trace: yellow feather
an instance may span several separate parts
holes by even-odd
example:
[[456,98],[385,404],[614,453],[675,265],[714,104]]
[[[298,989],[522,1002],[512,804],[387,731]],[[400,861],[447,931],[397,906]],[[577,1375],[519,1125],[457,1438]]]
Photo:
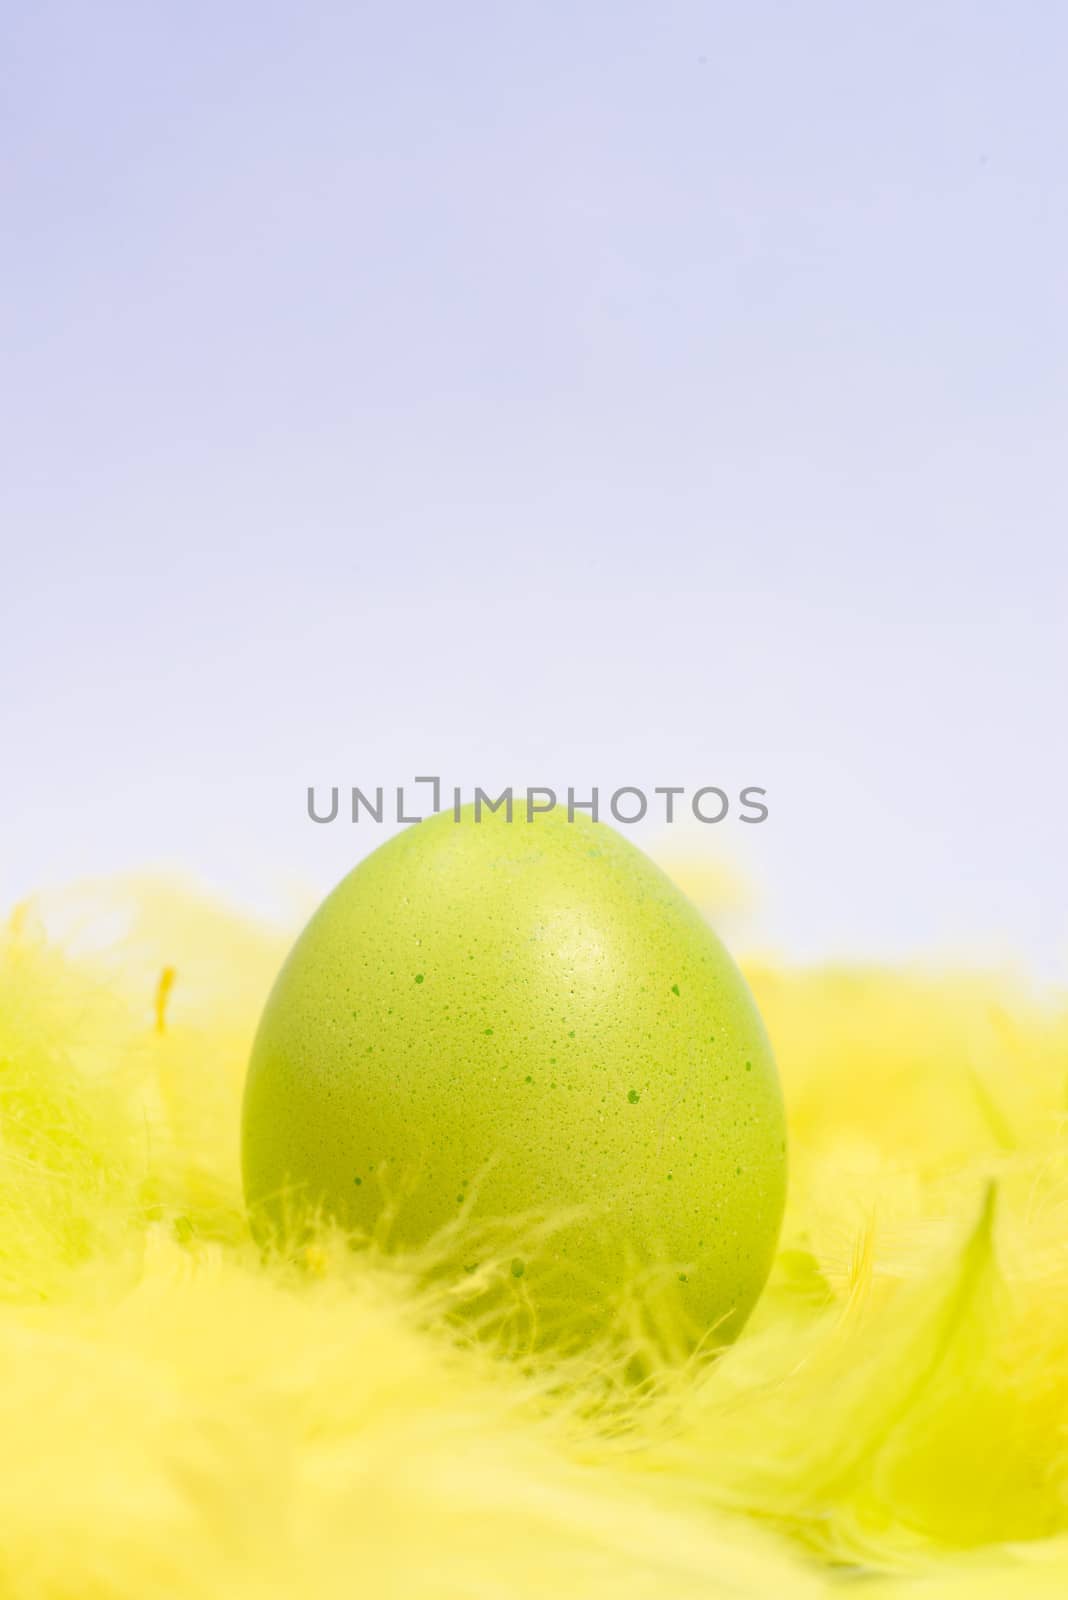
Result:
[[[626,1370],[605,1349],[554,1365],[504,1324],[456,1322],[457,1287],[435,1271],[434,1249],[400,1258],[378,1243],[357,1250],[329,1232],[264,1259],[247,1235],[237,1168],[239,1099],[251,1031],[285,941],[171,885],[97,885],[19,910],[0,939],[0,1594],[21,1597],[352,1596],[443,1597],[819,1596],[858,1574],[881,1600],[980,1600],[1068,1593],[1068,1014],[1005,977],[862,969],[804,972],[758,964],[749,972],[777,1048],[791,1118],[792,1185],[784,1236],[768,1291],[741,1340],[717,1359],[667,1370],[636,1346]],[[516,1253],[515,1225],[476,1216],[483,1274]]]

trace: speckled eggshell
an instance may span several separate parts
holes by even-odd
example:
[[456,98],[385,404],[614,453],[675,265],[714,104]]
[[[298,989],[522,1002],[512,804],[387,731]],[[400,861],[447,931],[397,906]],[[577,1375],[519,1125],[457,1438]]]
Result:
[[[784,1207],[785,1117],[771,1048],[746,982],[701,915],[645,855],[608,826],[559,812],[515,818],[467,809],[458,823],[446,812],[406,830],[369,855],[323,902],[291,951],[268,1000],[255,1041],[243,1105],[243,1159],[246,1194],[254,1219],[276,1223],[296,1203],[321,1209],[357,1230],[373,1232],[390,1207],[389,1239],[396,1246],[424,1243],[452,1223],[517,1219],[511,1272],[538,1327],[583,1340],[636,1309],[653,1324],[687,1329],[687,1339],[732,1336],[754,1304],[768,1273]],[[547,1233],[523,1219],[557,1218]]]

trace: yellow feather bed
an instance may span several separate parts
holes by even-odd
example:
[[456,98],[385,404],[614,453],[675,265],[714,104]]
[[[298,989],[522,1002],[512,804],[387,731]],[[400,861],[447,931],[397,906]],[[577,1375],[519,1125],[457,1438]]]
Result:
[[562,1364],[464,1322],[428,1251],[407,1258],[330,1235],[264,1258],[247,1233],[239,1182],[237,1117],[251,1032],[286,941],[181,888],[109,883],[19,908],[0,945],[0,1595],[15,1597],[449,1597],[811,1597],[837,1592],[936,1599],[1068,1595],[1068,1008],[1006,977],[918,970],[746,968],[776,1045],[791,1121],[791,1193],[779,1254],[766,1294],[739,1342],[715,1360],[628,1380],[604,1350]]

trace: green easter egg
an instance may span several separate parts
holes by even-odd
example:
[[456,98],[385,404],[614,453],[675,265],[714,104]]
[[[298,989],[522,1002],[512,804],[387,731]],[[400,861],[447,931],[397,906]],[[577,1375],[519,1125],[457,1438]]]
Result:
[[771,1264],[785,1201],[785,1122],[776,1068],[761,1019],[742,975],[697,910],[644,854],[606,825],[558,811],[527,818],[465,809],[458,823],[448,811],[409,828],[373,852],[324,901],[296,942],[269,996],[254,1045],[243,1106],[243,1158],[246,1195],[257,1228],[278,1228],[307,1208],[400,1249],[434,1242],[441,1269],[480,1304],[511,1305],[534,1343],[578,1344],[610,1329],[649,1338],[675,1353],[734,1336],[759,1295]]

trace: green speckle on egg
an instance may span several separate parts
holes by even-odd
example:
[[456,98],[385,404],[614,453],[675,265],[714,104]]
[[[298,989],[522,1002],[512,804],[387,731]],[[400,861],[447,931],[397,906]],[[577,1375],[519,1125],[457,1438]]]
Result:
[[[609,826],[558,811],[516,821],[468,807],[457,823],[449,810],[397,835],[366,858],[320,906],[288,957],[266,1005],[251,1059],[243,1112],[243,1165],[247,1199],[256,1226],[281,1227],[303,1206],[369,1235],[389,1207],[391,1247],[401,1249],[454,1239],[458,1276],[472,1259],[458,1215],[513,1229],[523,1254],[504,1258],[502,1277],[521,1277],[542,1338],[575,1344],[607,1331],[637,1288],[651,1318],[724,1339],[737,1332],[764,1285],[781,1221],[785,1187],[785,1120],[773,1058],[758,1012],[740,972],[700,914],[650,860]],[[547,1073],[567,1045],[560,1087]],[[364,1184],[353,1173],[370,1174],[386,1154],[382,1176]],[[691,1280],[683,1273],[700,1249],[702,1271]],[[651,1116],[632,1111],[648,1090]]]

